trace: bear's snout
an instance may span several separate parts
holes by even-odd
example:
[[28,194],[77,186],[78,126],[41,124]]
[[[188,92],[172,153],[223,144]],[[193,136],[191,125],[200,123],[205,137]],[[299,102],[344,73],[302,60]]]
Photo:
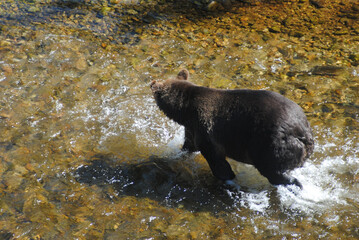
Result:
[[161,89],[161,86],[164,84],[160,83],[159,83],[155,80],[153,80],[150,85],[150,87],[153,93],[154,92],[155,92]]
[[156,80],[153,80],[150,84],[150,88],[152,89],[154,84],[156,84]]
[[159,87],[156,87],[157,82],[155,81],[157,80],[153,80],[150,84],[150,87],[153,92],[157,90],[156,89]]

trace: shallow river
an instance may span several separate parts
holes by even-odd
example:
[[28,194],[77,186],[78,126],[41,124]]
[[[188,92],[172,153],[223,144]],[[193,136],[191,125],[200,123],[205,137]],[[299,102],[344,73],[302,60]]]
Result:
[[[359,80],[359,5],[354,1],[333,1],[332,6],[322,1],[279,1],[275,3],[262,1],[238,3],[229,11],[217,9],[213,12],[205,10],[206,2],[137,1],[5,1],[0,5],[0,239],[300,239],[359,239]],[[184,135],[183,128],[165,117],[156,106],[148,84],[155,79],[167,79],[183,68],[189,69],[192,81],[196,84],[224,89],[242,88],[274,90],[298,103],[304,110],[311,124],[315,137],[315,150],[304,166],[291,172],[303,185],[303,189],[273,186],[252,167],[229,160],[236,174],[241,191],[234,191],[226,188],[213,177],[205,160],[199,153],[189,155],[180,151]]]

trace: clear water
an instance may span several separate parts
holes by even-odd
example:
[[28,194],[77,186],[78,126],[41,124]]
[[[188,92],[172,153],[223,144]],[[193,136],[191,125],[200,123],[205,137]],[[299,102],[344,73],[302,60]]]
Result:
[[[87,26],[81,21],[68,23],[71,14],[80,14],[68,8],[60,9],[44,4],[39,7],[56,12],[53,16],[45,16],[46,20],[54,19],[60,23],[55,29],[51,22],[18,24],[20,18],[39,20],[27,12],[25,7],[36,6],[7,1],[0,6],[4,11],[14,4],[22,11],[15,13],[15,20],[3,12],[2,27],[0,34],[0,185],[0,237],[14,239],[253,239],[265,238],[286,239],[354,239],[359,237],[359,101],[359,67],[345,63],[336,49],[308,48],[305,39],[281,38],[274,34],[272,39],[264,41],[261,34],[239,29],[226,25],[227,18],[236,18],[235,13],[218,16],[222,20],[220,29],[230,28],[232,32],[226,33],[229,38],[235,35],[240,44],[221,38],[224,47],[207,45],[196,35],[185,39],[170,29],[159,34],[157,30],[176,24],[176,20],[147,26],[136,43],[126,43],[120,47],[107,42],[107,48],[99,35],[100,23],[110,26],[116,19],[113,15]],[[270,89],[282,93],[302,106],[313,128],[316,144],[314,153],[303,167],[292,172],[303,184],[303,190],[273,186],[252,167],[229,160],[237,176],[236,181],[242,188],[239,192],[228,189],[213,177],[205,160],[199,153],[188,155],[180,151],[183,140],[183,128],[165,117],[158,109],[151,95],[149,84],[153,79],[166,79],[183,68],[189,69],[193,83],[220,88]],[[177,19],[182,28],[205,28],[210,32],[216,17],[198,19],[197,25]],[[333,75],[324,70],[313,75],[314,67],[324,65],[341,66]],[[347,41],[345,47],[353,52],[359,50],[357,41]],[[88,17],[96,17],[97,5],[88,10]],[[61,24],[59,12],[68,14]]]

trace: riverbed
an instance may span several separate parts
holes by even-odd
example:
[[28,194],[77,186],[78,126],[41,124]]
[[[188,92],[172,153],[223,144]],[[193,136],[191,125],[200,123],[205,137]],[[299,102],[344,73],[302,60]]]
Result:
[[[355,239],[359,238],[359,6],[357,1],[334,0],[329,2],[316,0],[268,1],[238,1],[229,6],[205,1],[127,0],[48,0],[44,1],[30,0],[18,1],[4,0],[0,5],[0,239]],[[199,85],[223,89],[264,89],[278,92],[299,104],[303,109],[312,127],[315,138],[314,152],[303,167],[290,172],[304,185],[302,190],[292,187],[273,186],[251,166],[229,160],[236,175],[236,183],[242,187],[239,191],[227,188],[212,175],[206,161],[200,153],[188,154],[180,151],[184,136],[184,129],[167,118],[157,107],[149,87],[150,81],[167,79],[183,68],[189,69],[191,81]]]

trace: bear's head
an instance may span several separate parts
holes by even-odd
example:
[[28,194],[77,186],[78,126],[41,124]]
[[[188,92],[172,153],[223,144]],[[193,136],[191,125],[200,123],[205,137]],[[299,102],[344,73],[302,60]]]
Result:
[[159,82],[158,82],[155,80],[151,82],[150,86],[153,93],[156,99],[156,94],[160,95],[162,91],[168,90],[169,87],[174,83],[188,80],[189,78],[189,74],[188,70],[184,69],[180,71],[175,78],[172,78],[165,81]]
[[187,81],[189,78],[189,74],[188,70],[181,70],[175,78],[171,78],[167,80],[163,81],[152,81],[150,85],[153,94],[157,104],[160,109],[170,118],[174,120],[179,123],[183,122],[185,114],[188,110],[189,96],[189,89],[196,85]]

